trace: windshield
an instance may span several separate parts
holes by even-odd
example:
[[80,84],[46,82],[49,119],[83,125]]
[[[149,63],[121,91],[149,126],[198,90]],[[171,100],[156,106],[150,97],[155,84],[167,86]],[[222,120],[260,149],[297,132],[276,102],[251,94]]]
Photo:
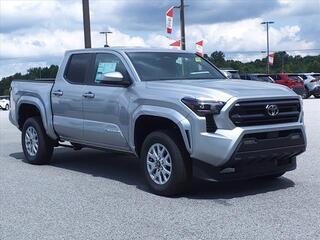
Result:
[[189,53],[161,52],[131,52],[127,53],[139,76],[142,81],[172,80],[181,80],[204,79],[225,79],[225,76],[221,73],[214,67],[205,60],[195,54]]

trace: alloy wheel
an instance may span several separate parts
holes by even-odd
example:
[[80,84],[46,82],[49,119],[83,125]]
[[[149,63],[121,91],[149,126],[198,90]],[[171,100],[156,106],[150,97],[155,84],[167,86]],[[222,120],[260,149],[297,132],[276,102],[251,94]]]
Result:
[[165,146],[159,143],[156,143],[151,146],[148,151],[146,165],[147,163],[147,168],[150,178],[157,184],[162,185],[168,182],[170,178],[172,171],[172,160],[169,152]]
[[33,126],[29,126],[26,131],[25,136],[25,146],[27,151],[29,155],[33,157],[34,156],[37,154],[39,147],[39,143],[38,134],[36,130]]

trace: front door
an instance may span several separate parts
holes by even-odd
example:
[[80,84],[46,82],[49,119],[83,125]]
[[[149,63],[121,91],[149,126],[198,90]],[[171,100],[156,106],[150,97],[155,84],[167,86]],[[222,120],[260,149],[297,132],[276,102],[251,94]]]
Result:
[[98,53],[96,56],[92,77],[88,79],[83,95],[84,133],[84,140],[90,145],[117,149],[128,150],[129,146],[126,140],[128,138],[129,116],[127,109],[129,104],[128,88],[120,84],[109,84],[102,81],[103,75],[110,72],[120,72],[123,76],[125,80],[129,80],[129,75],[121,59],[121,56],[110,53]]

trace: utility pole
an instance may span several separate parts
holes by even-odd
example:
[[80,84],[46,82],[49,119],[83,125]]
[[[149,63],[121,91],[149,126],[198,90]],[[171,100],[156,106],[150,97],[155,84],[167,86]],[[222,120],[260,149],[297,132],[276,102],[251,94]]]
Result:
[[106,42],[104,46],[105,47],[109,47],[108,42],[108,34],[111,34],[113,32],[109,31],[103,31],[99,33],[101,34],[105,34],[105,38]]
[[273,24],[275,22],[271,21],[266,21],[261,23],[262,24],[266,24],[267,28],[267,54],[266,67],[266,71],[268,75],[269,73],[269,59],[268,61],[269,57],[269,24]]
[[185,31],[185,23],[184,12],[184,8],[188,6],[184,4],[184,0],[180,0],[180,5],[178,6],[174,6],[174,8],[179,8],[180,10],[180,24],[181,40],[181,48],[182,50],[186,50],[186,46]]
[[89,4],[89,0],[82,0],[83,13],[83,17],[84,35],[84,40],[85,48],[91,48],[91,38],[90,23],[90,19]]
[[184,0],[181,0],[180,7],[180,23],[181,39],[181,46],[182,50],[186,50],[185,35],[185,27],[184,10]]

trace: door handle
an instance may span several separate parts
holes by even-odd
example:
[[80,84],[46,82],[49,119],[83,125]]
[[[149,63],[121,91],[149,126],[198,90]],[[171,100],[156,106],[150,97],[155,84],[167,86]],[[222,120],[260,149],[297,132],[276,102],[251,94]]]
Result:
[[55,96],[62,96],[63,95],[63,91],[59,90],[57,90],[51,93]]
[[83,97],[88,98],[94,98],[95,96],[95,94],[91,92],[87,92],[83,94]]

